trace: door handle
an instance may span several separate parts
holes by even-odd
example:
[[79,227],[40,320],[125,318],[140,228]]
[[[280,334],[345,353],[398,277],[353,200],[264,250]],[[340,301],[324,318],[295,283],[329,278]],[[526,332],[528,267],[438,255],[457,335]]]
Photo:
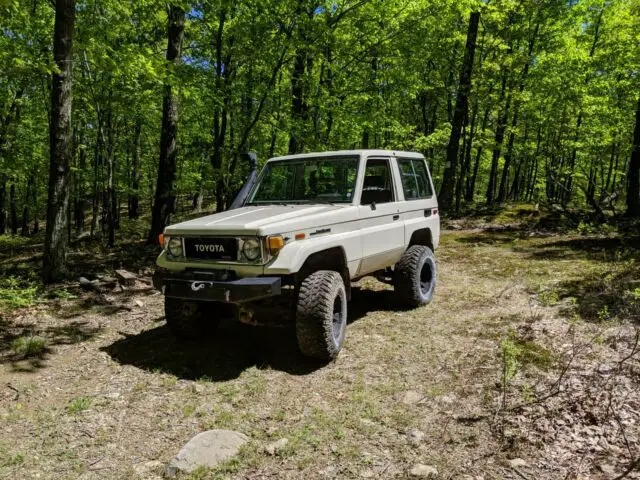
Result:
[[401,215],[394,215],[393,218],[394,222],[396,220],[399,220],[400,216]]

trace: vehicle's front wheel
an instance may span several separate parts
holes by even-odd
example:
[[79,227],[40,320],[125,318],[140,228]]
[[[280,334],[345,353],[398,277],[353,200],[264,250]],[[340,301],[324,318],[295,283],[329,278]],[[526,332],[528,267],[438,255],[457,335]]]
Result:
[[407,249],[398,263],[396,264],[394,272],[394,289],[399,300],[407,307],[414,308],[427,304],[431,301],[434,294],[436,283],[436,264],[435,257],[432,250],[428,247],[420,245],[413,245]]
[[304,355],[325,361],[329,361],[337,357],[342,347],[344,341],[347,319],[347,298],[345,286],[341,275],[334,271],[316,271],[303,280],[299,289],[296,314],[296,331],[299,348]]
[[165,316],[167,324],[172,333],[178,338],[186,340],[193,340],[201,338],[205,335],[213,333],[217,329],[219,322],[219,317],[207,313],[206,303],[202,302],[190,301],[169,297],[165,297]]

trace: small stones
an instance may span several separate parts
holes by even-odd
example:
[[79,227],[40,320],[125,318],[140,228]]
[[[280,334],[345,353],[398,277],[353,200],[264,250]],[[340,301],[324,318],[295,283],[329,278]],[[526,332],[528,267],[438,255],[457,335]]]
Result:
[[268,454],[272,456],[277,454],[281,452],[287,445],[289,441],[287,438],[282,438],[265,446],[264,450]]
[[420,464],[416,464],[410,471],[410,476],[414,478],[419,478],[434,479],[438,477],[438,472],[437,468],[433,466]]
[[135,464],[133,468],[137,475],[143,478],[161,478],[161,474],[163,466],[162,462],[155,460],[147,462]]
[[167,477],[173,477],[180,471],[186,473],[190,473],[200,467],[211,468],[231,458],[237,454],[242,446],[249,440],[245,435],[234,431],[224,430],[209,430],[201,433],[192,438],[171,461],[167,467],[166,472]]

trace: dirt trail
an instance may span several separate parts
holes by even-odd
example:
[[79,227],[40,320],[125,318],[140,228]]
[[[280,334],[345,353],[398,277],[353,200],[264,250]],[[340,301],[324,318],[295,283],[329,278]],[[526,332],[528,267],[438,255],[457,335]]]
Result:
[[[30,328],[48,339],[51,351],[38,361],[20,360],[4,345],[0,353],[0,478],[158,478],[169,459],[195,434],[209,428],[227,428],[243,432],[252,439],[237,460],[199,478],[375,478],[406,478],[415,464],[435,465],[441,478],[614,478],[638,451],[640,410],[633,405],[637,376],[623,374],[625,400],[614,402],[625,428],[614,434],[600,415],[590,422],[602,432],[564,430],[554,419],[587,425],[587,414],[530,402],[552,387],[577,345],[587,345],[568,367],[564,380],[584,379],[581,392],[598,384],[586,381],[593,369],[623,357],[632,347],[633,331],[623,324],[570,320],[567,310],[588,309],[588,294],[565,295],[574,281],[585,280],[599,268],[579,245],[557,246],[572,239],[558,237],[514,239],[514,234],[465,232],[446,233],[438,253],[439,283],[433,303],[409,313],[395,308],[391,289],[373,280],[364,280],[354,293],[345,348],[336,362],[323,368],[299,356],[291,328],[257,328],[236,324],[224,325],[218,338],[187,346],[175,342],[163,322],[162,297],[140,282],[135,289],[98,298],[61,300],[12,314],[1,325],[6,338]],[[505,338],[515,345],[512,374],[505,383]],[[289,444],[275,455],[264,453],[264,444],[286,437]],[[540,419],[548,418],[546,431],[540,428]],[[520,404],[526,407],[510,411],[500,410]],[[561,401],[562,394],[555,394],[548,402]],[[612,260],[608,268],[623,268]],[[626,362],[638,367],[634,356]]]

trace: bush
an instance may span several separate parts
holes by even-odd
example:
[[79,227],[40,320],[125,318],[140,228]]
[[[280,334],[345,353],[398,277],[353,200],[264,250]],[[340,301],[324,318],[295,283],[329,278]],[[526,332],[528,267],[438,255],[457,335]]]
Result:
[[42,356],[47,350],[47,343],[45,339],[37,336],[21,336],[12,341],[11,348],[15,354],[24,356],[25,358]]

